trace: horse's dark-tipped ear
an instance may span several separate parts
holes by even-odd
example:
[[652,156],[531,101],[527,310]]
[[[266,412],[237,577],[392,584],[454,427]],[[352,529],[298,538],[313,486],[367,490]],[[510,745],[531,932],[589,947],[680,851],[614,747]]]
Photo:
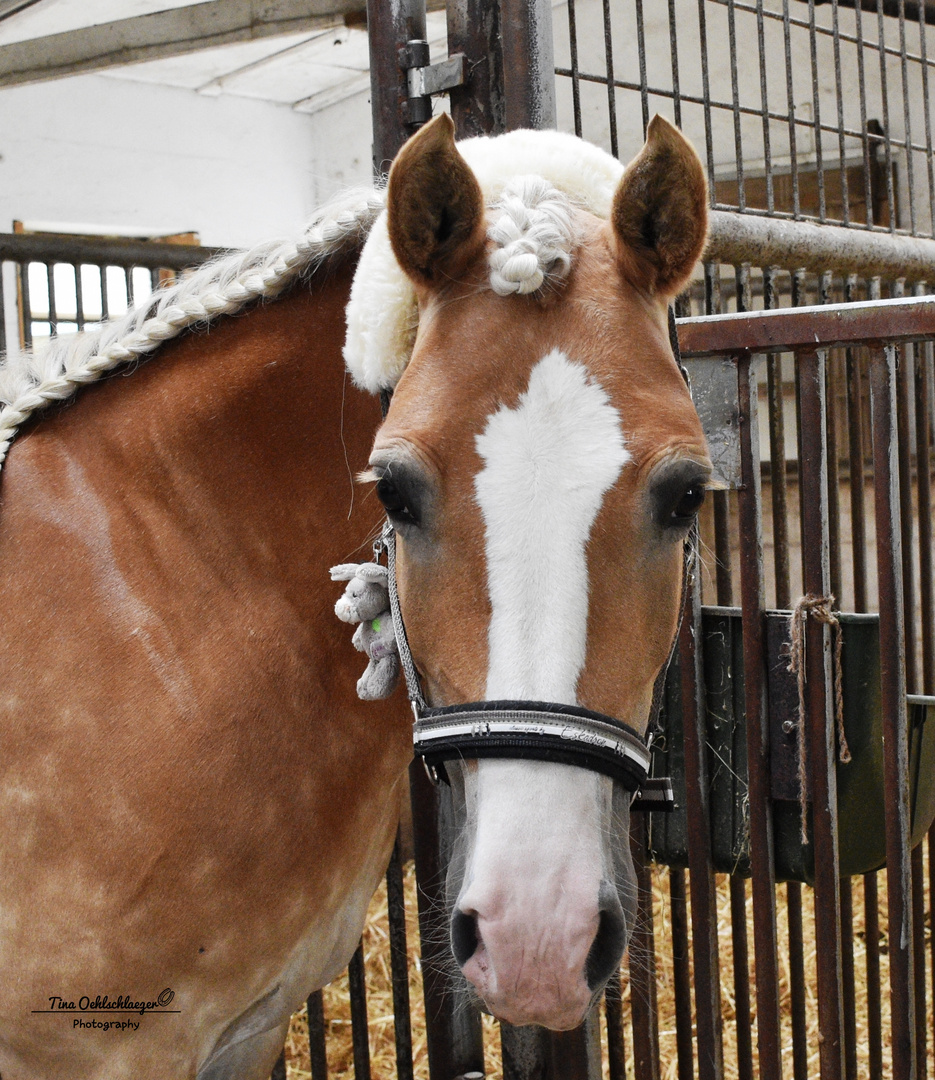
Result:
[[628,166],[615,193],[612,210],[612,221],[617,238],[620,261],[625,275],[633,284],[669,298],[678,293],[687,283],[704,246],[707,233],[707,188],[703,168],[695,151],[679,130],[658,114],[650,122],[644,147]]
[[457,275],[485,243],[482,193],[474,174],[455,147],[454,126],[449,116],[441,114],[412,137],[401,149],[391,169],[388,188],[388,229],[393,251],[402,269],[418,283],[426,284]]

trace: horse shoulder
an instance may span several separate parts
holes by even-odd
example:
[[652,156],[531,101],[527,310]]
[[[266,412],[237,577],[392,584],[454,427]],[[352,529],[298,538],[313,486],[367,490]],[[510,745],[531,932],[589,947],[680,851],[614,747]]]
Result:
[[[373,402],[346,382],[340,352],[349,276],[338,271],[324,281],[169,344],[138,372],[86,389],[72,406],[42,420],[13,447],[5,469],[0,507],[0,642],[6,675],[0,682],[0,727],[6,752],[0,768],[0,860],[0,970],[17,972],[16,988],[0,1013],[0,1072],[23,1039],[48,1076],[74,1074],[76,1040],[59,1017],[32,1016],[48,999],[121,988],[148,998],[171,986],[181,1016],[173,1029],[143,1022],[126,1047],[136,1075],[177,1077],[206,1056],[230,1024],[270,993],[290,1012],[315,983],[347,960],[393,840],[400,783],[410,751],[405,709],[363,704],[353,692],[361,661],[334,613],[328,566],[359,554],[377,512],[354,495],[350,470],[363,467],[378,415]],[[120,1076],[118,1052],[105,1075]],[[89,1057],[80,1075],[98,1076]]]

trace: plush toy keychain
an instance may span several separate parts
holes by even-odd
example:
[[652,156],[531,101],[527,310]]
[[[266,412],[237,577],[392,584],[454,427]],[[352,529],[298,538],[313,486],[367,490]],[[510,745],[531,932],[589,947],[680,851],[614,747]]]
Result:
[[330,572],[332,580],[348,582],[344,593],[335,605],[335,614],[346,623],[360,623],[351,640],[357,650],[367,654],[369,662],[357,685],[358,696],[364,700],[380,700],[390,696],[398,683],[400,672],[400,663],[394,625],[390,609],[387,567],[375,562],[358,564],[343,564],[333,567]]

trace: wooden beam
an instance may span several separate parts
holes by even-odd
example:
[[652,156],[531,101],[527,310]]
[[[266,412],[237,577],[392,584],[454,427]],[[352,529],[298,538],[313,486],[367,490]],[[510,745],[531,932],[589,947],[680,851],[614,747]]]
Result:
[[0,0],[0,22],[40,2],[40,0]]
[[[311,30],[360,16],[365,10],[365,0],[213,0],[206,2],[0,46],[0,87],[28,84],[140,62],[168,58],[216,46]],[[5,3],[23,4],[23,0],[0,0],[0,13]]]

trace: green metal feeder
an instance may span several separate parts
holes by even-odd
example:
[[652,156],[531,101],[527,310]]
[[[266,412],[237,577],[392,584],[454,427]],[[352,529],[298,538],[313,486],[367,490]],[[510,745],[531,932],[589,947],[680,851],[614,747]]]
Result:
[[[883,731],[880,698],[879,616],[840,613],[843,643],[842,662],[845,733],[852,761],[837,763],[840,874],[847,877],[877,869],[885,864]],[[707,607],[702,612],[703,663],[712,855],[715,871],[750,875],[748,796],[741,612],[738,608]],[[788,670],[789,612],[767,612],[768,701],[776,879],[811,883],[814,873],[812,844],[801,844],[797,751],[798,695],[795,678]],[[654,750],[653,774],[672,776],[676,802],[674,812],[650,814],[650,853],[657,863],[688,866],[687,826],[681,704],[678,664],[672,663],[659,722],[663,733]],[[912,847],[920,841],[935,818],[935,697],[909,696],[908,705]]]

